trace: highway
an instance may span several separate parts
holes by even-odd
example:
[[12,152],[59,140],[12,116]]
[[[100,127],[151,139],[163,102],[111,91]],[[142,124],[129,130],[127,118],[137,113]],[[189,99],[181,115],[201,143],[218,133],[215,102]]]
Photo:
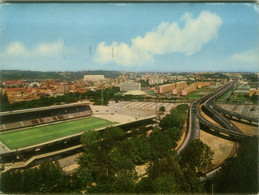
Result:
[[204,107],[216,118],[214,118],[216,122],[217,122],[222,126],[230,130],[236,131],[237,132],[241,132],[241,130],[235,125],[230,121],[228,120],[223,116],[216,110],[215,109],[216,102],[215,101],[222,95],[227,91],[234,86],[235,82],[231,82],[230,84],[226,86],[223,90],[209,98],[204,104]]
[[188,117],[189,119],[188,123],[189,125],[186,134],[186,136],[183,142],[179,148],[177,149],[177,153],[180,154],[180,152],[184,150],[191,141],[195,139],[199,139],[200,133],[199,121],[197,117],[192,113],[193,111],[193,103],[190,105]]
[[[246,116],[236,113],[226,110],[225,109],[221,107],[216,104],[216,100],[222,96],[225,93],[229,90],[234,86],[236,82],[234,81],[230,83],[229,83],[224,89],[212,97],[211,98],[211,99],[206,101],[208,102],[207,104],[208,106],[205,105],[206,109],[210,110],[209,109],[211,108],[211,110],[214,110],[225,115],[228,115],[232,117],[232,116],[237,118],[240,119],[246,120],[250,122],[258,122],[258,118],[254,118]],[[227,128],[232,128],[230,127],[229,127]],[[211,106],[213,107],[209,107],[210,106]]]
[[[241,132],[235,125],[224,117],[218,112],[214,109],[215,104],[215,100],[217,99],[227,91],[232,88],[235,84],[235,81],[231,81],[233,82],[228,83],[216,90],[211,93],[200,98],[194,101],[190,106],[189,111],[189,115],[188,113],[189,119],[188,124],[189,124],[184,142],[182,144],[178,149],[177,152],[178,154],[186,148],[191,141],[195,139],[199,139],[200,131],[200,124],[202,124],[219,133],[222,133],[235,138],[239,139],[243,139],[251,136]],[[221,127],[212,123],[206,119],[202,116],[200,110],[200,106],[203,102],[205,107],[213,116],[214,116],[219,124],[223,126],[224,127]]]
[[[215,101],[221,96],[235,85],[235,81],[228,83],[211,93],[200,98],[196,100],[190,105],[189,112],[189,126],[187,130],[186,136],[184,141],[177,151],[178,154],[186,148],[191,141],[195,139],[199,139],[200,124],[202,124],[219,133],[222,133],[238,139],[243,139],[251,136],[241,132],[233,123],[228,120],[223,116],[215,109]],[[200,109],[200,105],[203,104],[204,102],[204,107],[215,117],[217,122],[221,125],[224,127],[222,127],[218,126],[205,119],[201,114]],[[205,181],[209,179],[215,175],[217,171],[221,168],[221,166],[206,173],[201,179],[201,181]]]
[[[215,103],[215,99],[219,98],[222,95],[232,87],[235,83],[235,81],[228,83],[211,93],[211,94],[204,96],[196,101],[194,105],[195,107],[196,116],[197,116],[201,124],[202,124],[220,133],[226,134],[230,136],[238,139],[242,139],[251,136],[241,132],[237,127],[220,114],[220,113],[213,109],[213,107]],[[214,115],[216,119],[223,127],[218,126],[214,124],[207,120],[201,115],[199,107],[203,102],[205,102],[204,104],[205,108]]]

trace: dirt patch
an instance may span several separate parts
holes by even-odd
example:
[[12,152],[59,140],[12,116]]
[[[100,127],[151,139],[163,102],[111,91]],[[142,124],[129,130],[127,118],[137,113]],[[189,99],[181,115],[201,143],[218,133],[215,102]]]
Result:
[[118,114],[110,115],[106,114],[108,115],[96,115],[94,116],[100,118],[114,122],[121,123],[131,122],[136,120],[136,118],[131,116]]
[[230,121],[233,123],[244,133],[258,136],[259,132],[258,134],[259,129],[258,126],[253,126],[246,124],[242,123],[232,120]]
[[63,168],[63,171],[67,173],[71,173],[75,171],[76,171],[76,170],[79,166],[77,163],[75,164],[73,164]]
[[139,180],[143,177],[145,177],[145,175],[144,175],[146,172],[148,168],[148,163],[143,164],[145,165],[139,165],[135,166],[135,169],[137,173],[137,176],[140,176]]
[[200,133],[200,140],[204,143],[208,145],[214,153],[214,156],[212,162],[214,166],[220,165],[223,161],[231,156],[235,153],[236,145],[236,143],[231,141],[226,140],[215,136],[201,130]]

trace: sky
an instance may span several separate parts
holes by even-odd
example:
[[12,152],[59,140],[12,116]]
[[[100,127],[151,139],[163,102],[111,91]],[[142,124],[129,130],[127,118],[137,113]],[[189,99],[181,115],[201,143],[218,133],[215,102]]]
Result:
[[73,3],[69,4],[61,3],[31,3],[17,4],[0,4],[0,70],[7,70],[67,71],[98,70],[109,70],[143,72],[198,72],[202,71],[245,72],[259,72],[259,27],[258,23],[259,9],[255,3]]

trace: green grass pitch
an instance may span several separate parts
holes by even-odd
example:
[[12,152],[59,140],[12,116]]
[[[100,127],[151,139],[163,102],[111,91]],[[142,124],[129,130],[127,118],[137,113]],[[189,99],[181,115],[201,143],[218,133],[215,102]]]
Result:
[[13,149],[20,148],[37,144],[42,143],[56,139],[66,136],[72,135],[78,133],[88,130],[95,129],[111,125],[116,123],[114,123],[103,119],[93,117],[89,117],[89,118],[80,119],[78,120],[68,121],[60,123],[37,127],[21,130],[6,133],[0,134],[0,141],[4,144],[10,149]]

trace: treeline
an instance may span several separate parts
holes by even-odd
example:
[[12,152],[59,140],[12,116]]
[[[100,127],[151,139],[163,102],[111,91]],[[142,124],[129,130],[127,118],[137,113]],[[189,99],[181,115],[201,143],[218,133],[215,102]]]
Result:
[[[53,97],[41,97],[40,99],[28,101],[16,102],[12,104],[9,103],[6,94],[2,94],[0,99],[1,103],[0,110],[3,111],[15,110],[32,108],[45,106],[56,105],[67,103],[71,103],[86,99],[92,102],[95,102],[95,104],[100,105],[100,104],[107,105],[109,100],[114,98],[114,94],[119,91],[119,87],[111,87],[113,88],[108,88],[103,90],[91,91],[90,90],[85,93],[69,93],[61,96]],[[103,100],[102,98],[103,95]]]
[[[5,93],[0,95],[0,103],[1,101],[0,110],[1,112],[6,111],[24,109],[39,107],[54,105],[58,105],[66,103],[71,103],[86,99],[92,102],[96,105],[107,105],[108,101],[112,100],[116,102],[121,101],[130,101],[134,100],[139,101],[150,100],[154,98],[150,97],[147,97],[131,95],[123,96],[121,95],[123,94],[117,95],[120,90],[119,87],[113,87],[105,89],[101,90],[93,91],[90,90],[85,93],[70,93],[55,97],[41,97],[40,99],[28,101],[16,102],[12,104],[11,105],[8,101],[7,95]],[[163,101],[165,100],[174,102],[178,98],[174,97],[173,97],[171,98],[156,98],[154,99]]]
[[248,194],[258,194],[259,191],[258,186],[258,137],[254,136],[254,137],[243,140],[240,144],[236,157],[227,160],[225,164],[223,164],[222,168],[215,178],[213,182],[215,188],[215,192],[220,193],[226,193],[231,194],[235,193]]
[[[102,132],[98,131],[89,131],[80,138],[85,150],[78,160],[80,166],[74,174],[66,175],[57,163],[44,162],[39,168],[29,169],[22,171],[17,170],[13,171],[8,171],[1,175],[1,191],[7,193],[34,193],[38,192],[47,193],[146,193],[198,193],[205,192],[203,185],[199,180],[200,174],[205,170],[211,166],[212,153],[207,146],[203,144],[200,140],[196,140],[181,154],[181,158],[177,155],[174,149],[182,134],[182,128],[187,116],[186,106],[179,106],[171,111],[171,113],[162,119],[160,125],[153,128],[151,134],[147,137],[147,129],[143,126],[133,129],[129,132],[125,133],[122,129],[115,127],[108,128]],[[147,171],[142,175],[137,175],[136,166],[147,166]],[[193,155],[192,159],[188,158],[189,153]]]
[[244,74],[242,75],[244,79],[248,81],[249,82],[257,82],[258,83],[259,82],[259,78],[258,78],[257,74],[253,73],[246,73],[248,74]]
[[105,71],[101,70],[91,71],[78,71],[68,72],[70,71],[65,72],[47,71],[32,71],[12,70],[0,70],[1,80],[1,81],[16,80],[42,80],[47,79],[64,80],[69,81],[78,80],[82,80],[85,74],[86,75],[104,75],[106,79],[107,78],[115,78],[120,77],[121,73],[117,71]]

